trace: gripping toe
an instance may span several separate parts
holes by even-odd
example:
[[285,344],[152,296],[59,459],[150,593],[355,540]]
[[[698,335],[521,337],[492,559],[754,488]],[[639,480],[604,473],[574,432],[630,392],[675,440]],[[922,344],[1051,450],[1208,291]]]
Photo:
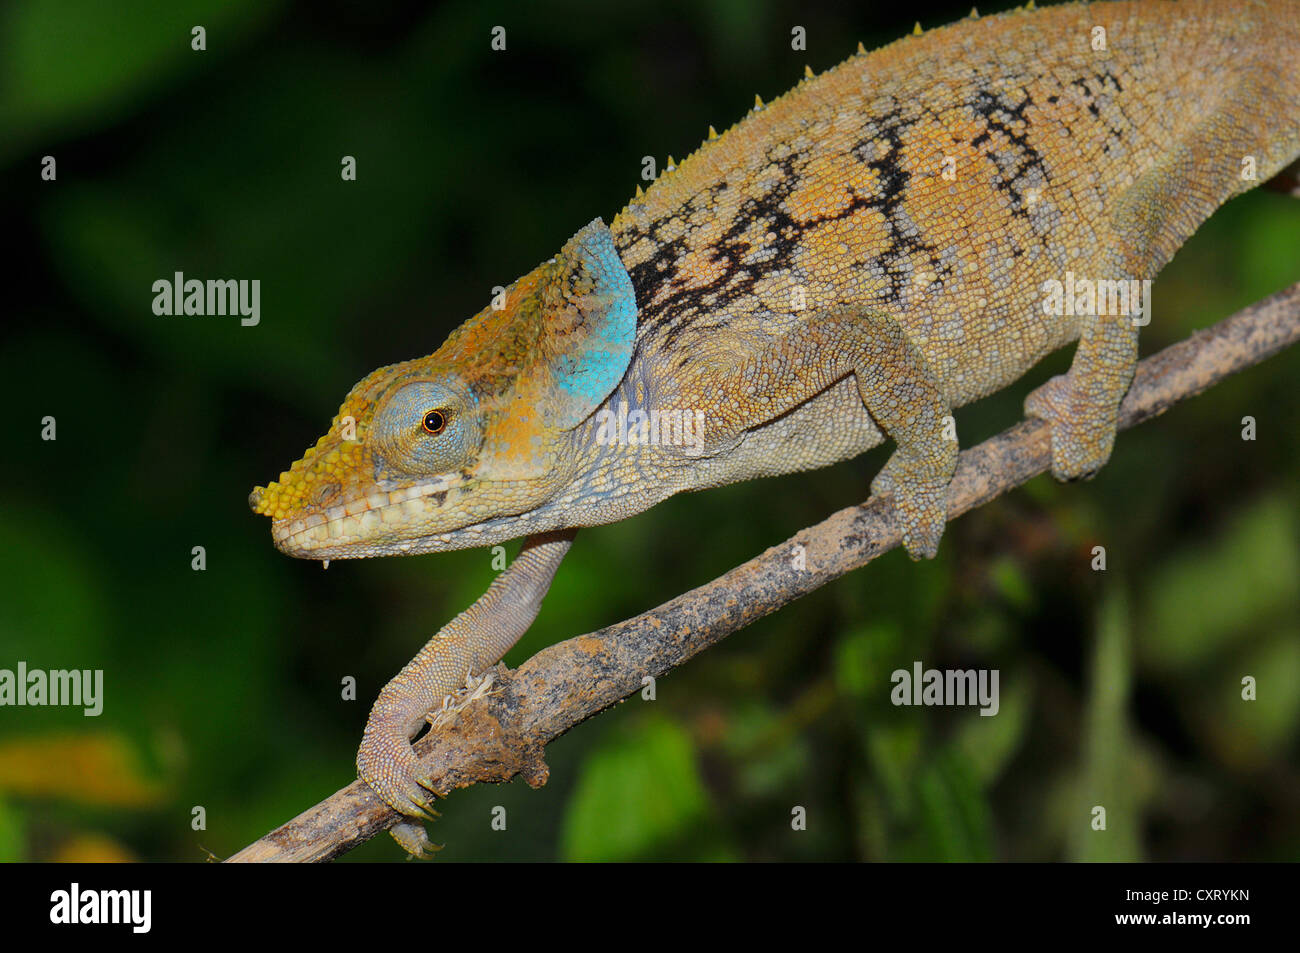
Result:
[[410,817],[431,819],[437,814],[429,808],[434,795],[428,786],[430,779],[423,774],[420,763],[409,743],[401,736],[368,731],[357,756],[358,775],[374,792],[379,798],[396,811]]
[[916,471],[923,469],[896,451],[872,483],[872,494],[892,497],[896,515],[900,523],[904,549],[913,560],[934,558],[946,524],[947,511],[946,506],[950,478],[938,478],[922,475]]
[[1058,481],[1075,481],[1091,478],[1109,459],[1114,445],[1116,426],[1114,411],[1105,416],[1080,398],[1069,375],[1058,375],[1029,394],[1024,404],[1025,416],[1043,420],[1049,425],[1051,436],[1052,474]]

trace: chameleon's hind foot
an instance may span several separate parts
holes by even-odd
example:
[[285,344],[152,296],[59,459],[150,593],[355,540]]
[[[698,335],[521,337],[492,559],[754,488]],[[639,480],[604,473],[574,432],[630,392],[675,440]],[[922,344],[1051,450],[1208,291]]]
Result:
[[403,819],[394,825],[389,832],[396,841],[409,855],[407,859],[422,859],[435,853],[442,849],[442,845],[436,845],[431,842],[422,823],[408,819]]
[[1026,416],[1045,420],[1051,429],[1052,475],[1061,482],[1090,478],[1106,463],[1112,452],[1116,431],[1116,409],[1103,413],[1092,403],[1081,399],[1069,374],[1054,377],[1028,395],[1023,406]]
[[933,468],[925,466],[896,450],[889,460],[872,482],[872,494],[892,497],[901,528],[904,548],[913,560],[934,558],[946,525],[947,509],[946,505],[951,469],[948,476],[933,477]]

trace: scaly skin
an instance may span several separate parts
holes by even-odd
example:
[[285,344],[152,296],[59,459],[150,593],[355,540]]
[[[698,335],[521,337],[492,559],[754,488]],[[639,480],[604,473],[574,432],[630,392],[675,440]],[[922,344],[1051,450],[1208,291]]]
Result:
[[[276,547],[299,558],[332,559],[450,550],[530,536],[525,553],[473,607],[440,632],[384,691],[372,714],[358,759],[359,774],[398,811],[419,816],[430,795],[408,741],[428,710],[502,655],[530,623],[576,528],[620,521],[678,492],[829,465],[892,438],[897,447],[872,489],[893,498],[909,554],[933,556],[945,523],[944,499],[958,449],[945,419],[952,409],[1013,382],[1048,352],[1079,339],[1072,369],[1029,395],[1025,411],[1051,424],[1054,474],[1065,480],[1090,475],[1107,460],[1137,354],[1137,325],[1127,314],[1045,314],[1045,284],[1073,274],[1093,280],[1150,279],[1220,203],[1276,173],[1300,153],[1300,2],[1161,1],[1064,6],[974,19],[852,58],[713,137],[605,225],[597,218],[551,259],[509,287],[502,308],[480,311],[430,357],[376,370],[352,389],[327,434],[277,481],[250,496],[254,511],[271,516]],[[610,444],[607,415],[624,410],[703,415],[698,446]],[[1241,176],[1245,156],[1256,164],[1254,180]]]

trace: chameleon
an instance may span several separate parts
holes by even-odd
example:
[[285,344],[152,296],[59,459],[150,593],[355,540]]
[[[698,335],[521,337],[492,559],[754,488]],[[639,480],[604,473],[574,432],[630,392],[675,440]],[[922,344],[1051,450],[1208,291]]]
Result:
[[1152,0],[1065,5],[975,17],[856,55],[749,113],[642,189],[608,224],[596,217],[425,357],[382,367],[351,388],[326,434],[275,481],[250,493],[251,509],[272,519],[273,545],[291,557],[324,560],[438,552],[524,539],[519,555],[476,602],[442,628],[377,696],[357,756],[358,775],[403,818],[393,832],[409,850],[432,801],[432,784],[410,745],[429,713],[499,659],[529,627],[578,529],[627,519],[678,493],[829,466],[890,440],[894,449],[869,490],[888,501],[910,557],[934,557],[946,522],[946,494],[959,454],[951,411],[1013,383],[1050,352],[1077,341],[1070,369],[1029,393],[1023,410],[1050,426],[1052,474],[1067,481],[1091,477],[1108,460],[1149,310],[1118,293],[1152,280],[1185,240],[1226,200],[1277,174],[1300,157],[1300,0]]

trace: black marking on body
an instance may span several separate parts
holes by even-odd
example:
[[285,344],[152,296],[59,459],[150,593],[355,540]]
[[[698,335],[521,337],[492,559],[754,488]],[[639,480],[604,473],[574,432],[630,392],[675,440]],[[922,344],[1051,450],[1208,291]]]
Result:
[[[907,232],[908,223],[903,218],[906,189],[913,174],[904,167],[902,152],[904,135],[912,123],[896,108],[881,118],[874,135],[861,141],[849,152],[878,174],[878,195],[866,201],[855,200],[855,206],[875,209],[883,216],[888,234],[887,244],[877,258],[889,282],[889,288],[884,298],[890,303],[901,303],[903,286],[909,279],[908,262],[911,255],[922,255],[937,277],[935,283],[942,288],[943,279],[951,274],[951,266],[942,263],[934,246]],[[878,146],[874,150],[877,154],[871,161],[865,158],[866,147],[882,141],[887,145],[882,155]]]
[[[714,246],[692,252],[684,237],[665,243],[655,239],[664,221],[706,209],[725,182],[701,194],[704,198],[701,206],[698,195],[665,219],[637,231],[658,245],[653,255],[628,271],[639,306],[638,322],[648,330],[667,331],[666,344],[700,317],[712,314],[749,293],[760,275],[789,265],[803,228],[783,209],[783,203],[799,185],[803,172],[797,163],[807,155],[791,151],[778,160],[772,157],[779,144],[767,149],[768,167],[776,170],[771,188],[762,197],[748,197],[740,206],[732,222]],[[722,274],[707,285],[688,287],[680,272],[688,255],[702,254],[712,262],[722,262]],[[772,238],[757,249],[742,236],[753,227]],[[750,265],[744,260],[757,251],[766,253],[762,265]],[[623,242],[630,249],[641,236],[630,230]]]
[[[1046,186],[1050,180],[1042,154],[1030,143],[1028,136],[1029,123],[1025,115],[1026,108],[1034,104],[1028,92],[1019,103],[1013,103],[1004,95],[985,89],[977,90],[971,109],[984,120],[988,128],[971,140],[971,145],[978,148],[992,140],[992,132],[997,132],[1010,143],[1010,148],[985,151],[985,155],[997,168],[996,186],[1011,197],[1011,214],[1027,218],[1029,209],[1024,199],[1024,190],[1032,185],[1027,176],[1036,171],[1041,186]],[[1024,131],[1016,132],[1017,125]],[[1005,154],[1011,152],[1010,158]]]
[[[666,346],[688,328],[703,328],[707,320],[724,314],[728,305],[752,295],[755,283],[763,276],[792,269],[795,255],[806,232],[869,208],[878,211],[884,220],[886,244],[875,259],[890,284],[882,296],[889,303],[899,303],[910,276],[909,257],[920,254],[942,281],[953,268],[941,262],[935,248],[909,232],[904,210],[906,191],[913,174],[906,168],[902,153],[907,131],[914,121],[896,107],[872,121],[848,153],[876,173],[876,189],[868,196],[849,189],[849,201],[833,212],[802,220],[794,218],[785,203],[804,183],[812,152],[791,150],[784,142],[768,147],[764,169],[772,183],[766,194],[746,198],[717,242],[710,247],[691,251],[684,237],[665,242],[658,236],[666,222],[711,208],[726,182],[715,185],[659,221],[626,229],[616,240],[620,254],[626,254],[644,237],[658,246],[651,257],[628,269],[639,307],[639,339],[645,332],[663,332]],[[721,264],[721,274],[706,285],[689,287],[680,270],[689,254],[704,255],[711,264]],[[765,236],[765,241],[756,247],[745,236],[752,231]],[[762,255],[761,262],[751,262],[756,253]]]
[[[1106,131],[1101,146],[1103,154],[1109,155],[1114,145],[1125,137],[1126,131],[1131,125],[1115,97],[1123,92],[1123,86],[1111,70],[1109,63],[1104,63],[1094,75],[1073,80],[1070,84],[1080,91],[1083,103],[1088,112]],[[1107,95],[1113,96],[1108,115],[1103,115],[1100,98]],[[1117,113],[1123,123],[1116,123],[1113,113]]]

